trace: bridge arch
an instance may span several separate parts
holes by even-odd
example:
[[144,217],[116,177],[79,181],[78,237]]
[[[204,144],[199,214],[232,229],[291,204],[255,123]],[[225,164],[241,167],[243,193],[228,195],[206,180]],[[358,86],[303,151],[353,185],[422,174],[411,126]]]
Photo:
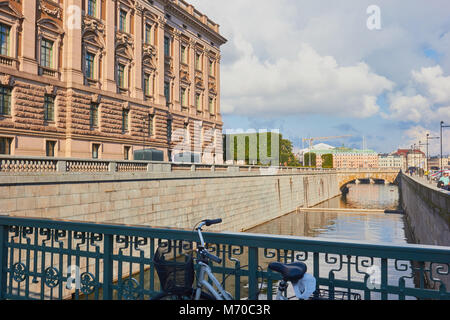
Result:
[[399,169],[356,169],[352,170],[344,170],[338,171],[338,181],[339,187],[341,191],[352,181],[365,179],[382,180],[386,181],[390,183],[396,183],[398,175],[399,175],[400,171]]

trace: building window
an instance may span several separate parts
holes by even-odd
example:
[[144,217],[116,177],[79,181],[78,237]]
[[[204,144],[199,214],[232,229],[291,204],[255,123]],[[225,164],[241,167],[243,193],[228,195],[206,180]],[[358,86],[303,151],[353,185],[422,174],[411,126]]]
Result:
[[183,107],[187,106],[187,89],[185,88],[181,88],[181,104]]
[[196,105],[197,111],[201,111],[202,110],[201,99],[201,95],[198,93],[196,93],[195,98]]
[[153,115],[149,115],[148,120],[148,133],[150,137],[154,135],[154,117]]
[[98,126],[98,104],[96,103],[91,103],[90,110],[90,125],[91,129],[99,127]]
[[125,88],[125,66],[121,64],[118,64],[118,69],[117,76],[118,84],[119,88]]
[[168,82],[164,82],[164,95],[166,99],[166,105],[170,105],[169,104],[171,100],[170,99],[170,83]]
[[150,82],[151,84],[151,79],[150,74],[145,73],[144,76],[144,93],[146,96],[150,96],[151,94],[151,87]]
[[129,156],[131,148],[130,146],[125,146],[124,149],[124,160],[129,160]]
[[85,72],[86,72],[85,76],[89,79],[94,79],[94,69],[95,55],[89,52],[87,52],[86,55],[86,59]]
[[172,131],[172,121],[173,120],[169,119],[167,121],[167,139],[169,143],[171,141]]
[[213,98],[209,98],[209,110],[210,114],[214,114],[215,112],[214,100]]
[[92,144],[92,158],[94,159],[98,159],[99,157],[100,144]]
[[129,110],[127,109],[123,109],[122,114],[122,131],[125,132],[123,133],[128,132],[129,126]]
[[146,24],[145,27],[145,43],[148,44],[152,44],[152,25],[150,24]]
[[49,157],[54,157],[55,155],[55,151],[56,141],[46,141],[46,156]]
[[47,121],[54,121],[54,97],[50,95],[45,95],[44,100],[44,120]]
[[41,66],[49,68],[53,68],[53,41],[48,40],[44,38],[41,41],[41,58],[40,62]]
[[3,86],[0,86],[0,115],[10,115],[11,111],[11,88]]
[[126,32],[127,30],[126,26],[127,18],[127,12],[123,10],[120,10],[119,19],[119,30],[123,32]]
[[10,30],[11,29],[10,27],[3,24],[0,24],[0,54],[5,56],[9,56]]
[[202,54],[196,53],[195,58],[195,66],[196,70],[200,70],[200,71],[202,70],[201,55]]
[[9,155],[11,154],[11,150],[12,138],[10,138],[0,137],[0,154]]
[[97,0],[88,0],[88,15],[92,17],[96,17],[97,15]]
[[187,56],[187,49],[186,47],[182,45],[181,48],[181,62],[185,64],[187,64],[188,61]]
[[171,42],[169,37],[165,36],[164,39],[164,52],[165,56],[171,56],[171,45],[170,41]]

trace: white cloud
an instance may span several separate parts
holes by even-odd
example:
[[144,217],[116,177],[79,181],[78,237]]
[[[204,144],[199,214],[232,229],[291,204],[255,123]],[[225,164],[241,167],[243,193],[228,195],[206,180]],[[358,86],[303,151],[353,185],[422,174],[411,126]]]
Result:
[[372,72],[367,64],[359,63],[349,66],[340,66],[334,57],[328,56],[321,56],[308,44],[302,43],[296,57],[289,59],[280,57],[272,63],[268,61],[262,61],[255,55],[253,47],[241,37],[237,37],[234,44],[239,53],[240,58],[229,65],[223,67],[222,79],[225,86],[222,99],[224,113],[229,113],[249,115],[287,115],[307,113],[338,115],[360,118],[370,117],[378,112],[379,108],[376,102],[377,96],[386,90],[392,90],[394,84],[389,80]]
[[427,68],[421,68],[420,72],[416,71],[412,71],[412,76],[415,82],[419,84],[424,86],[433,102],[436,103],[450,103],[450,76],[445,77],[443,74],[444,73],[440,65],[436,66]]
[[[419,126],[414,126],[405,131],[402,137],[404,142],[402,146],[404,148],[409,148],[416,143],[417,148],[420,140],[422,146],[419,148],[426,154],[426,137],[427,133],[432,137],[439,137],[441,133],[435,130],[430,130],[422,126],[418,125]],[[440,154],[440,139],[429,139],[428,142],[429,143],[428,150],[430,156],[436,155]],[[443,139],[443,153],[447,154],[448,150],[450,150],[450,139]]]

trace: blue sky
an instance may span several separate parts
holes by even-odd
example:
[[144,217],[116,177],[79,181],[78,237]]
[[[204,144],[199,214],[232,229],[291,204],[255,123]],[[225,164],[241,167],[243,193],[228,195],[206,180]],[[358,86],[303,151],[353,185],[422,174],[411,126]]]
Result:
[[[353,135],[348,138],[325,142],[336,146],[344,144],[353,147],[361,147],[364,136],[368,147],[380,152],[388,152],[425,140],[425,134],[439,135],[439,121],[450,122],[450,3],[445,0],[421,1],[379,0],[375,2],[363,0],[336,1],[328,0],[307,1],[299,0],[190,0],[192,4],[220,25],[221,32],[229,41],[222,48],[221,77],[221,107],[225,129],[278,129],[299,148],[303,137]],[[371,16],[366,9],[374,3],[380,10],[381,26],[380,30],[368,30],[367,21]],[[444,153],[450,153],[450,131],[444,141]],[[432,155],[438,153],[439,145],[435,139],[430,147]]]

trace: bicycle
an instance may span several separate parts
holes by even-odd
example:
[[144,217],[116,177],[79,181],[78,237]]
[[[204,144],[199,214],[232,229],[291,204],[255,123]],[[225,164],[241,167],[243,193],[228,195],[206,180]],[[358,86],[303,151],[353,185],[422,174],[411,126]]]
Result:
[[[200,243],[196,250],[199,258],[195,259],[192,256],[188,256],[187,260],[183,263],[166,260],[163,246],[159,247],[154,256],[154,263],[163,291],[151,300],[233,300],[232,295],[224,289],[222,285],[214,275],[209,264],[212,261],[220,264],[222,259],[208,252],[202,233],[203,226],[209,226],[215,224],[221,223],[222,219],[207,220],[200,221],[198,228],[193,229],[197,231],[200,241]],[[300,300],[312,299],[317,300],[326,300],[337,295],[347,296],[349,300],[360,300],[360,295],[356,293],[351,293],[334,291],[332,297],[327,290],[322,289],[316,290],[316,280],[314,276],[306,272],[307,268],[306,264],[302,262],[297,262],[288,264],[284,264],[279,262],[272,262],[267,266],[270,270],[280,273],[283,279],[279,283],[276,296],[276,300],[288,300],[296,297]],[[194,259],[200,267],[198,274],[196,286],[193,289],[193,284],[195,276],[194,265]],[[287,292],[290,281],[294,289],[295,296],[287,298]],[[212,285],[205,277],[206,275],[212,283]],[[208,292],[203,291],[204,287]]]

